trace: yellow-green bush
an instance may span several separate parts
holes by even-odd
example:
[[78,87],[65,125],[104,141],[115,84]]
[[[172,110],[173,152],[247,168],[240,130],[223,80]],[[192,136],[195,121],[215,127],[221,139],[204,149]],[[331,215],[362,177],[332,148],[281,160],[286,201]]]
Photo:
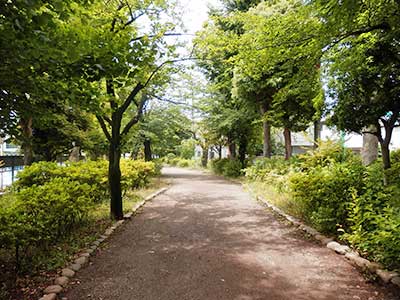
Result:
[[49,246],[54,244],[60,239],[66,236],[77,226],[87,219],[88,213],[93,204],[93,187],[87,184],[83,184],[66,178],[53,178],[41,185],[34,185],[30,187],[21,188],[13,194],[0,199],[1,202],[8,201],[0,206],[0,243],[1,247],[11,250],[16,253],[17,266],[22,258],[30,260],[37,252],[46,250]]
[[[0,247],[11,253],[15,253],[17,265],[21,262],[34,262],[36,257],[45,254],[48,248],[61,239],[69,236],[75,228],[87,220],[89,210],[101,201],[109,198],[107,181],[108,165],[107,161],[91,161],[87,162],[69,163],[63,166],[50,162],[40,162],[26,168],[18,174],[18,178],[7,195],[0,197]],[[135,161],[122,159],[121,164],[121,171],[122,175],[121,184],[123,190],[133,189],[145,186],[156,173],[155,164],[151,162]]]
[[87,184],[92,187],[92,197],[98,202],[108,198],[107,173],[107,161],[103,160],[94,161],[71,163],[68,162],[65,166],[61,166],[53,162],[41,162],[35,163],[19,172],[17,176],[18,180],[13,185],[13,189],[17,191],[24,188],[34,186],[34,185],[39,186],[48,182],[55,178],[66,178],[72,181],[78,182],[81,184]]
[[150,178],[156,174],[156,167],[155,163],[151,162],[137,161],[133,160],[123,159],[121,162],[121,176],[122,174],[121,183],[122,189],[126,191],[126,190],[138,188],[143,187],[149,183]]
[[[66,178],[72,181],[78,182],[81,184],[87,184],[92,187],[92,197],[97,202],[104,200],[108,200],[109,196],[108,185],[108,162],[104,160],[92,161],[72,163],[68,162],[64,167],[52,162],[41,162],[35,163],[18,173],[18,180],[13,184],[13,189],[17,191],[21,189],[35,185],[42,185],[55,178]],[[145,186],[149,181],[150,177],[156,175],[156,163],[133,160],[121,159],[121,184],[123,190],[133,189]]]

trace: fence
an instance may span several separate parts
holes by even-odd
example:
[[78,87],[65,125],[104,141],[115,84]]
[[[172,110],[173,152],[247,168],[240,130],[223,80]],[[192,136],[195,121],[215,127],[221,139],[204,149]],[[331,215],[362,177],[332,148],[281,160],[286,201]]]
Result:
[[1,160],[4,164],[4,165],[0,167],[0,190],[4,190],[7,186],[11,185],[15,180],[18,172],[23,169],[23,156],[0,156],[0,162]]

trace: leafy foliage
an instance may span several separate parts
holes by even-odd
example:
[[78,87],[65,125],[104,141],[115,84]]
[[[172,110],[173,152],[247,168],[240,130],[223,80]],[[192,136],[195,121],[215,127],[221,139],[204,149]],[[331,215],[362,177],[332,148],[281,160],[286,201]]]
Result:
[[[284,208],[289,210],[322,232],[338,236],[346,241],[365,256],[382,263],[391,268],[398,268],[400,264],[398,257],[400,253],[399,218],[400,203],[398,199],[400,191],[398,180],[400,169],[397,151],[391,155],[395,162],[391,169],[383,170],[379,162],[367,167],[362,166],[359,158],[335,142],[321,143],[319,148],[299,157],[295,157],[289,162],[279,158],[256,160],[253,165],[245,170],[248,180],[254,182],[261,182],[273,187],[276,193],[285,194]],[[383,185],[383,172],[388,174],[391,179],[387,186]]]
[[92,196],[94,188],[87,184],[81,184],[77,181],[73,181],[67,178],[54,178],[41,185],[35,185],[23,188],[16,192],[13,196],[12,202],[5,207],[0,208],[1,230],[0,239],[2,247],[10,249],[15,249],[20,254],[16,257],[17,265],[21,264],[21,258],[28,260],[32,259],[38,252],[44,251],[64,236],[70,234],[73,229],[83,223],[87,218],[89,210],[94,204]]
[[238,177],[242,174],[241,169],[242,171],[242,165],[240,161],[226,158],[222,159],[211,160],[211,168],[212,169],[214,173],[228,177],[234,178]]

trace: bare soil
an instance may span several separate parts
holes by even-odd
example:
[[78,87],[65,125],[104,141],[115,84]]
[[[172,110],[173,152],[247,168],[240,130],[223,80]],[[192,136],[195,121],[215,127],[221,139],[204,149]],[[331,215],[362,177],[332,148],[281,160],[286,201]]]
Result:
[[342,257],[302,236],[299,231],[278,219],[275,215],[250,198],[240,185],[197,171],[174,168],[166,168],[163,175],[172,180],[173,185],[166,193],[146,204],[139,214],[119,229],[109,240],[107,245],[93,258],[91,264],[78,273],[77,280],[63,296],[71,300],[87,299],[106,300],[130,299],[151,300],[209,300],[220,299],[251,300],[255,299],[282,300],[288,299],[307,300],[395,300],[400,299],[390,288],[367,282],[363,275]]

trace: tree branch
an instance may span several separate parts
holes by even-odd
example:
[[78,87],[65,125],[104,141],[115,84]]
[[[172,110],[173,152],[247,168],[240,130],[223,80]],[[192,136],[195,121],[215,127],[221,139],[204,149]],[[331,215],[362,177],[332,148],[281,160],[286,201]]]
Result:
[[135,87],[131,92],[124,102],[118,110],[121,115],[124,113],[135,98],[137,95],[144,87],[141,83],[138,83]]
[[121,137],[124,137],[129,131],[133,126],[139,122],[143,114],[144,107],[147,101],[148,100],[147,95],[144,95],[140,101],[137,108],[137,112],[135,116],[127,123],[123,130],[121,134]]
[[358,36],[364,33],[373,32],[371,31],[380,30],[389,30],[390,28],[389,24],[385,22],[383,22],[383,23],[368,27],[364,28],[345,33],[340,36],[335,40],[330,43],[327,48],[330,48],[335,45],[339,43],[343,40],[351,36]]
[[180,102],[168,99],[162,98],[154,94],[151,94],[150,96],[160,101],[165,102],[166,102],[178,105],[190,106],[189,104],[182,102]]
[[[194,36],[194,34],[175,33],[166,33],[162,35],[162,37],[169,36]],[[141,40],[147,37],[150,38],[156,37],[158,35],[144,35],[131,39],[130,43],[131,42],[134,42],[140,40]]]
[[97,120],[98,120],[103,131],[108,141],[111,141],[111,136],[108,130],[103,118],[101,116],[97,115],[96,116]]
[[180,62],[192,60],[196,59],[197,58],[189,57],[187,58],[185,58],[173,60],[168,60],[164,62],[157,66],[153,72],[150,75],[146,81],[143,85],[143,87],[146,87],[150,82],[157,72],[161,69],[166,65],[169,64],[173,64],[177,62]]

